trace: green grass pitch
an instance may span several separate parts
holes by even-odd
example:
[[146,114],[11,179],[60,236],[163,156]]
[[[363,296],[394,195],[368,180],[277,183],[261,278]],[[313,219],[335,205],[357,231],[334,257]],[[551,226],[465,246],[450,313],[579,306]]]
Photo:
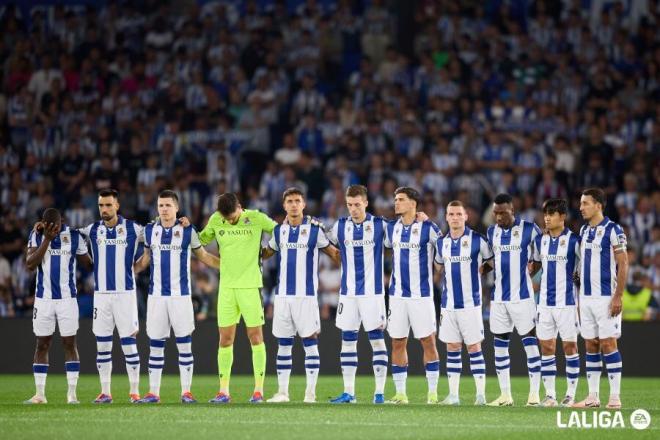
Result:
[[[268,440],[281,439],[482,439],[533,440],[550,438],[573,439],[660,439],[660,378],[622,378],[625,429],[557,429],[557,408],[525,408],[528,386],[527,377],[512,378],[516,406],[511,408],[473,407],[474,386],[472,376],[464,374],[461,383],[461,407],[426,406],[426,380],[421,375],[408,378],[408,393],[411,403],[406,406],[372,405],[373,377],[361,376],[357,378],[358,405],[331,405],[324,402],[342,390],[341,376],[322,376],[317,387],[317,405],[303,404],[304,377],[292,377],[290,393],[293,403],[252,405],[246,402],[251,393],[252,378],[248,376],[234,376],[231,385],[233,404],[217,406],[204,403],[215,394],[217,380],[215,376],[194,376],[193,391],[200,404],[185,406],[179,403],[179,381],[177,375],[164,376],[160,404],[139,406],[126,403],[128,388],[126,376],[119,373],[113,376],[113,393],[115,404],[99,406],[91,404],[99,388],[97,375],[81,375],[78,388],[79,406],[65,405],[66,381],[64,375],[52,373],[48,376],[47,391],[48,405],[30,406],[21,404],[35,392],[32,375],[0,375],[0,439],[112,438],[203,439],[209,438],[227,440],[250,439]],[[651,426],[643,431],[632,430],[629,420],[631,412],[638,408],[645,408],[652,416]],[[489,400],[498,396],[497,378],[487,377],[487,396]],[[270,397],[277,386],[275,376],[269,376],[266,383],[266,397]],[[441,376],[439,390],[441,399],[447,391],[446,377]],[[601,394],[607,398],[608,386],[605,375],[601,381]],[[581,377],[578,398],[586,394],[586,380]],[[557,392],[562,393],[565,389],[564,379],[560,375],[557,380]],[[388,380],[386,398],[393,394],[393,384]],[[561,409],[563,420],[567,421],[571,410]],[[148,378],[143,375],[141,389],[146,391]]]

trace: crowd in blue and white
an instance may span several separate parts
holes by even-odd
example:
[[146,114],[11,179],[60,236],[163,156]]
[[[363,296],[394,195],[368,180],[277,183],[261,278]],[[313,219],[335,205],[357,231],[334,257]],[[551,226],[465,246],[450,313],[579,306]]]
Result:
[[[371,214],[393,218],[393,190],[398,186],[415,186],[424,196],[420,208],[445,231],[444,205],[455,198],[468,205],[470,228],[484,233],[491,222],[490,207],[495,193],[511,192],[520,218],[539,221],[540,205],[547,197],[567,197],[571,202],[570,225],[575,232],[581,223],[575,195],[586,186],[604,187],[608,197],[607,215],[627,230],[633,280],[652,289],[660,302],[660,190],[660,74],[660,2],[653,0],[528,2],[523,0],[468,2],[420,0],[412,14],[397,14],[390,1],[201,1],[181,11],[168,1],[99,2],[99,6],[80,6],[75,0],[55,6],[0,6],[0,202],[0,316],[29,316],[34,294],[34,276],[25,269],[24,256],[30,227],[45,207],[59,207],[70,227],[81,227],[97,219],[96,192],[104,186],[120,190],[121,214],[144,225],[155,215],[156,195],[165,187],[178,191],[182,211],[200,228],[215,206],[215,194],[237,190],[244,204],[282,219],[281,193],[293,185],[307,191],[307,211],[329,225],[346,213],[342,195],[348,184],[363,183],[369,187]],[[193,260],[193,288],[200,320],[208,315],[217,283],[214,273]],[[322,256],[319,278],[323,316],[331,316],[341,282],[339,269]],[[92,304],[93,275],[81,273],[78,280],[81,304]],[[267,285],[274,286],[276,271],[270,261],[265,267]]]

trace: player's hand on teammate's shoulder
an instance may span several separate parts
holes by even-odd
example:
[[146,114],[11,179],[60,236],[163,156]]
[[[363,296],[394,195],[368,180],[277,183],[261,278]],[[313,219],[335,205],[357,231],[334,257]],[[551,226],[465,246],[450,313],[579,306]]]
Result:
[[323,230],[325,230],[325,225],[318,219],[312,216],[308,215],[306,217],[311,225],[317,226]]
[[185,228],[186,228],[192,224],[188,217],[187,216],[183,216],[179,218],[178,219],[181,225]]
[[429,220],[429,219],[428,215],[424,212],[423,211],[419,211],[416,215],[416,220],[420,222],[423,222]]

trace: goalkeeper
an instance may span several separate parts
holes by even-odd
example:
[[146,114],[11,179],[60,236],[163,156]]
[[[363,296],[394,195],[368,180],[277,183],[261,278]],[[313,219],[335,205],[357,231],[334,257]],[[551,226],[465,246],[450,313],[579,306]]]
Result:
[[263,231],[271,234],[277,223],[261,212],[242,208],[236,195],[232,193],[226,193],[219,196],[217,204],[217,212],[211,215],[206,226],[199,235],[202,245],[207,245],[213,239],[217,240],[220,257],[220,278],[217,310],[219,334],[218,364],[220,388],[215,398],[211,399],[209,403],[229,403],[231,399],[229,391],[230,376],[233,360],[233,346],[237,325],[242,315],[247,329],[247,335],[251,343],[253,368],[255,380],[254,392],[250,402],[255,403],[263,402],[263,387],[266,365],[266,350],[263,337],[264,314],[260,289],[263,285],[260,263],[261,241]]

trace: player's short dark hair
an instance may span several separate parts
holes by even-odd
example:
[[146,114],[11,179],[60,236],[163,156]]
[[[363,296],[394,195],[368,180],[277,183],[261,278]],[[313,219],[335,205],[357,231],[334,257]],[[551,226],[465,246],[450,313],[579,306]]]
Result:
[[363,185],[350,185],[347,189],[345,195],[347,197],[356,197],[360,196],[365,198],[366,200],[368,197],[368,192],[367,188]]
[[566,215],[568,212],[568,204],[565,199],[557,198],[550,198],[543,203],[542,210],[543,214],[552,214],[557,213],[561,215]]
[[160,192],[158,196],[160,198],[168,198],[172,199],[178,204],[179,201],[178,196],[175,191],[167,189],[165,189]]
[[447,208],[452,207],[461,207],[465,210],[466,208],[464,204],[464,203],[459,200],[453,200],[448,203]]
[[495,197],[494,202],[496,204],[510,204],[514,201],[513,200],[512,196],[506,193],[500,193]]
[[117,190],[109,188],[107,188],[99,191],[98,196],[101,197],[112,197],[116,199],[117,200],[119,194]]
[[239,205],[239,200],[235,193],[224,193],[219,196],[217,200],[217,210],[223,217],[227,217],[236,211]]
[[418,206],[421,202],[422,198],[419,192],[415,189],[411,187],[399,187],[394,192],[395,196],[399,194],[404,194],[410,199],[414,200]]
[[604,190],[600,188],[596,187],[592,187],[583,190],[581,194],[583,196],[590,196],[596,201],[594,202],[600,203],[603,209],[606,207],[606,196]]
[[305,200],[305,196],[302,190],[296,187],[290,187],[283,192],[282,198],[282,202],[284,202],[288,196],[298,195],[304,200]]
[[57,209],[53,208],[48,208],[46,209],[45,209],[42,215],[42,220],[47,223],[57,223],[61,221],[61,215],[59,211]]

